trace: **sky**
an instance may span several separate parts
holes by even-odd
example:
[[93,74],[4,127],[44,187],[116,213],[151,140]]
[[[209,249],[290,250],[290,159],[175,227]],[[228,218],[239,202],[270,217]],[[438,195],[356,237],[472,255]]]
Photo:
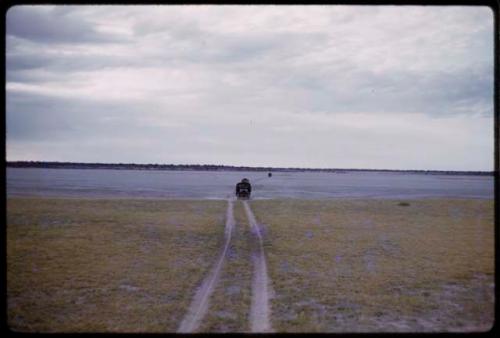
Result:
[[439,170],[494,170],[493,79],[493,13],[488,7],[382,6],[252,6],[248,5],[218,6],[201,5],[157,6],[45,6],[12,6],[6,16],[6,153],[8,162],[23,160],[116,163],[210,164],[245,166]]

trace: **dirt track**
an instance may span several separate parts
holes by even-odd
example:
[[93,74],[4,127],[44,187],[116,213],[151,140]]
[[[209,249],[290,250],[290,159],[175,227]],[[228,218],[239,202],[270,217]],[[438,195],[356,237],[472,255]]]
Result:
[[224,248],[214,267],[207,276],[200,287],[198,289],[191,303],[187,313],[183,319],[177,331],[179,333],[186,333],[195,332],[199,326],[209,307],[209,299],[214,290],[216,283],[219,278],[226,255],[230,244],[232,232],[235,224],[233,213],[233,200],[229,199],[228,202],[228,206],[226,214],[225,235],[225,243]]
[[269,281],[267,271],[267,267],[263,245],[263,241],[260,228],[250,207],[247,201],[244,201],[244,205],[247,217],[253,232],[257,237],[259,242],[259,247],[255,249],[253,256],[254,264],[254,273],[252,287],[252,300],[250,318],[252,332],[273,332],[270,322],[269,287]]
[[[270,322],[269,287],[269,282],[263,244],[261,231],[253,213],[247,201],[243,203],[250,227],[257,240],[258,245],[253,248],[252,258],[253,264],[252,299],[250,313],[250,326],[252,332],[273,332]],[[234,200],[228,198],[228,206],[226,214],[225,235],[225,242],[224,247],[216,263],[210,272],[205,278],[195,294],[189,308],[180,325],[177,331],[179,333],[189,333],[196,332],[199,328],[209,308],[209,304],[210,298],[220,277],[222,269],[230,244],[232,234],[235,224],[233,209]]]

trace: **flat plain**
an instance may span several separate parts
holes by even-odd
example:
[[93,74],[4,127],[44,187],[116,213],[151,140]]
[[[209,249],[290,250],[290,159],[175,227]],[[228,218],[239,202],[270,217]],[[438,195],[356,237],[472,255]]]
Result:
[[174,332],[187,309],[198,284],[209,270],[223,240],[225,201],[183,201],[32,198],[9,198],[7,202],[7,294],[9,327],[16,331],[29,332]]
[[287,332],[419,332],[486,331],[492,327],[494,319],[494,220],[492,200],[438,199],[412,200],[348,200],[304,201],[291,200],[253,201],[254,211],[266,232],[265,239],[271,277],[275,294],[272,304],[273,322],[278,331]]
[[[492,327],[494,315],[494,228],[493,201],[486,199],[428,199],[416,200],[340,199],[318,200],[277,199],[249,201],[261,227],[271,286],[271,323],[276,332],[410,332],[483,331]],[[204,276],[210,271],[224,244],[224,226],[227,202],[222,200],[84,199],[56,198],[7,198],[7,294],[9,327],[20,332],[175,332]],[[198,332],[249,332],[252,267],[251,249],[256,244],[240,201],[234,204],[235,228],[219,281],[211,298],[209,310]]]

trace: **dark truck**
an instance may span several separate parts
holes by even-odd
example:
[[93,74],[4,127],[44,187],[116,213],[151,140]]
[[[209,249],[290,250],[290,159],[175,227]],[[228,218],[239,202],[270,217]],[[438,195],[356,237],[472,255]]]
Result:
[[251,187],[250,183],[248,179],[244,178],[242,181],[236,184],[236,195],[238,198],[239,199],[249,199],[251,194]]

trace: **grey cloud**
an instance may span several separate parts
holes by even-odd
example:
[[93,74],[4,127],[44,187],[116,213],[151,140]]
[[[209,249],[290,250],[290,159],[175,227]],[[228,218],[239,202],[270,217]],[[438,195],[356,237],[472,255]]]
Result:
[[68,8],[42,8],[45,6],[16,6],[9,9],[7,13],[6,26],[6,34],[12,36],[32,41],[38,43],[95,43],[123,41],[123,37],[110,34],[103,34],[95,30],[93,24],[74,14],[78,12]]
[[[52,158],[59,160],[66,158],[76,161],[86,160],[107,162],[111,161],[156,162],[163,163],[165,159],[164,154],[169,154],[170,161],[176,163],[188,162],[194,156],[198,156],[201,162],[206,161],[207,152],[220,153],[219,146],[206,143],[207,129],[199,124],[185,127],[165,127],[163,123],[144,123],[144,117],[155,109],[147,104],[119,103],[98,103],[81,99],[67,99],[20,93],[9,93],[7,104],[6,127],[9,149],[23,149],[27,147],[46,160]],[[215,135],[219,134],[216,126],[208,129]],[[127,158],[133,154],[133,161]]]
[[135,36],[139,38],[142,38],[150,36],[184,40],[188,40],[192,38],[199,38],[206,34],[200,27],[196,21],[188,17],[180,17],[175,15],[167,15],[170,13],[165,13],[165,19],[159,22],[157,21],[148,20],[147,16],[136,21],[132,26],[132,30]]
[[[6,127],[8,139],[12,141],[26,140],[31,141],[38,141],[57,140],[61,141],[80,140],[91,138],[103,139],[144,137],[159,138],[166,132],[165,125],[143,124],[143,117],[154,111],[155,107],[146,103],[137,103],[122,101],[118,103],[108,102],[98,102],[82,98],[66,98],[50,97],[31,93],[15,92],[8,92],[6,107]],[[176,127],[167,129],[172,135],[181,131],[177,125]]]
[[[58,55],[41,52],[21,53],[14,54],[7,52],[6,59],[7,81],[13,81],[22,80],[29,81],[29,71],[40,69],[46,71],[46,76],[59,76],[73,72],[79,72],[94,71],[109,68],[136,66],[142,66],[143,64],[137,61],[132,60],[129,56],[125,55],[110,56],[98,55]],[[36,81],[36,74],[33,72],[33,80]]]
[[[493,86],[492,69],[487,66],[480,65],[458,71],[450,71],[430,72],[426,74],[402,70],[389,72],[375,73],[367,69],[362,69],[353,67],[340,73],[336,71],[333,73],[313,71],[307,68],[292,70],[287,75],[284,71],[279,77],[282,88],[297,88],[311,98],[310,103],[312,110],[339,112],[353,111],[364,112],[369,111],[402,112],[420,112],[435,116],[452,115],[460,112],[489,115],[493,115]],[[464,98],[470,103],[476,103],[470,107],[479,105],[487,108],[481,111],[463,111]],[[302,108],[307,110],[307,105]]]
[[293,54],[304,50],[311,44],[322,44],[326,39],[326,34],[302,34],[280,33],[258,34],[246,33],[248,34],[234,34],[229,33],[216,35],[206,39],[203,43],[205,47],[197,55],[198,58],[211,60],[221,62],[246,62],[257,57],[265,57],[269,59],[279,60],[279,56],[284,56],[291,53]]
[[[159,153],[168,152],[173,159],[204,163],[217,156],[244,164],[248,156],[235,154],[254,154],[255,162],[280,160],[289,165],[296,165],[314,151],[326,158],[331,154],[327,141],[334,140],[335,154],[345,159],[344,164],[358,163],[360,154],[368,158],[372,152],[390,157],[384,150],[396,138],[404,138],[407,131],[368,130],[362,124],[336,127],[331,115],[394,113],[395,119],[404,119],[402,113],[423,113],[427,116],[418,121],[430,121],[431,127],[439,123],[431,119],[465,114],[472,122],[478,115],[493,116],[493,63],[491,26],[472,18],[466,23],[475,30],[467,31],[453,15],[442,16],[461,29],[460,34],[440,30],[435,14],[429,18],[423,8],[412,19],[411,25],[399,25],[397,18],[387,15],[380,9],[374,12],[363,9],[361,17],[356,10],[333,16],[331,30],[303,18],[296,19],[314,28],[300,33],[297,28],[273,30],[275,22],[256,21],[246,29],[244,24],[234,30],[214,28],[206,23],[220,20],[207,11],[208,19],[172,8],[148,20],[149,7],[138,12],[123,8],[118,12],[96,9],[89,11],[70,6],[58,6],[51,8],[14,7],[7,15],[7,83],[15,83],[7,93],[7,139],[10,147],[23,142],[57,148],[63,153],[64,144],[81,147],[91,161],[93,152],[111,160],[117,152],[126,153],[134,140],[143,145],[130,150],[131,160],[153,158]],[[117,26],[107,27],[133,34],[128,40],[113,34],[101,33],[85,18],[95,13],[96,23],[116,19]],[[416,131],[411,141],[417,149],[427,136]],[[319,129],[315,119],[333,122],[333,130]],[[299,121],[306,121],[291,114],[311,118],[311,128],[302,128]],[[112,42],[113,48],[101,53],[102,42]],[[46,92],[47,96],[27,92],[32,89]],[[64,98],[59,96],[71,94],[70,88],[75,88],[75,96]],[[121,99],[129,94],[140,101]],[[95,93],[95,97],[83,97],[82,93]],[[183,127],[168,127],[180,121]],[[300,155],[290,150],[300,148]],[[310,141],[297,143],[297,139]]]
[[85,120],[84,116],[74,116],[71,118],[65,110],[60,108],[51,100],[47,98],[37,96],[8,93],[6,104],[6,128],[7,138],[12,141],[36,141],[51,140],[60,141],[65,139],[67,135],[73,135],[74,138],[79,136],[74,134],[76,125]]
[[52,60],[50,58],[37,54],[28,55],[24,54],[18,55],[6,54],[6,66],[7,70],[11,71],[24,70],[29,70],[35,68],[40,68],[49,66]]

